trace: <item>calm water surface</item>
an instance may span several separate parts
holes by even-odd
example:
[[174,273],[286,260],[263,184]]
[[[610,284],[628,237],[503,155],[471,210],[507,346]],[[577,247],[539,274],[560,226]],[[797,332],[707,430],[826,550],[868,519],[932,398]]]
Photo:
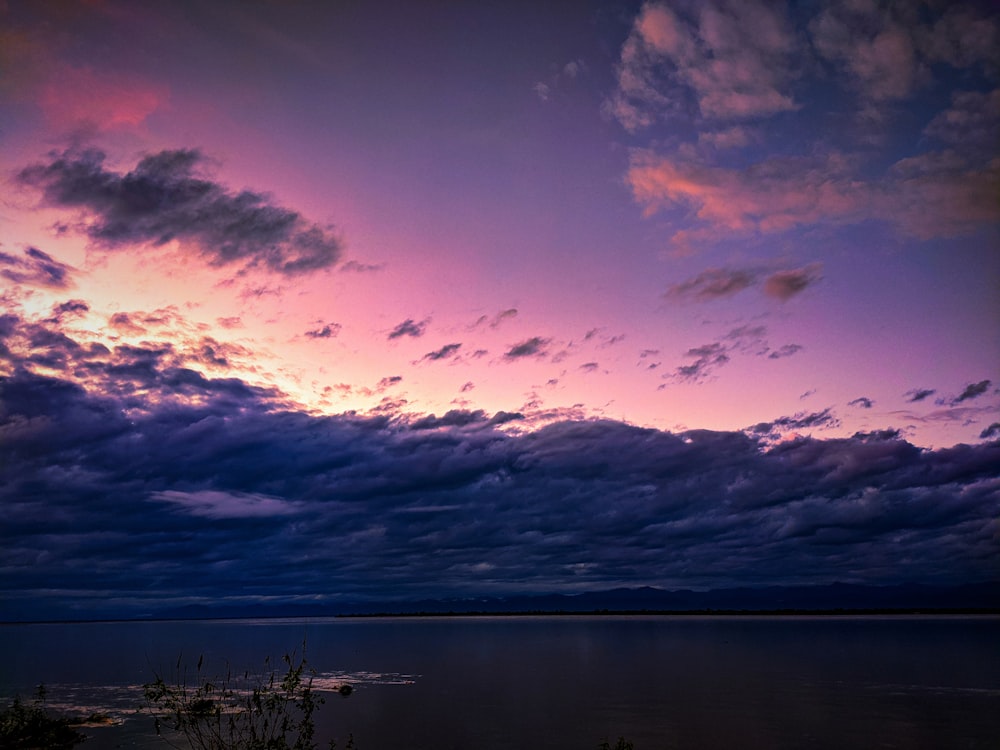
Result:
[[360,750],[496,750],[514,747],[559,750],[593,750],[602,739],[625,735],[640,750],[675,748],[996,748],[1000,746],[1000,618],[963,617],[575,617],[213,621],[23,625],[0,625],[0,696],[30,695],[35,684],[45,683],[51,707],[77,711],[104,710],[123,720],[122,726],[90,729],[86,750],[170,747],[154,736],[151,718],[134,710],[141,701],[141,686],[157,671],[169,675],[180,659],[193,667],[202,654],[210,670],[260,668],[266,655],[278,656],[307,642],[308,658],[323,684],[351,683],[356,689],[348,699],[330,692],[317,721],[321,739],[353,734]]

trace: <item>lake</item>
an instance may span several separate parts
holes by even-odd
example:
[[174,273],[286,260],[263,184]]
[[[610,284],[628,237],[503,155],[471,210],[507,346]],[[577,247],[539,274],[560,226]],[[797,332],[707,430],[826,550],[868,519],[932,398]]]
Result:
[[319,740],[337,736],[340,748],[350,731],[360,750],[494,750],[514,748],[593,750],[603,740],[625,735],[640,750],[672,748],[1000,748],[1000,617],[561,616],[555,617],[402,618],[129,622],[0,626],[0,694],[30,696],[37,683],[45,683],[50,707],[83,712],[103,710],[124,721],[120,726],[87,729],[86,750],[170,747],[154,735],[151,717],[134,711],[141,702],[141,686],[158,671],[169,676],[180,659],[192,669],[202,655],[208,670],[262,668],[264,657],[299,648],[306,639],[308,660],[323,685],[347,681],[356,688],[348,698],[331,691],[317,718]]

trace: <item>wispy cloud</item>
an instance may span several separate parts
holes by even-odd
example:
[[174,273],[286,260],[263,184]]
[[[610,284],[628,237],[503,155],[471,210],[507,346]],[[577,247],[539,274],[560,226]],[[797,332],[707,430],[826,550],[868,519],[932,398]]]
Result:
[[462,346],[462,343],[451,343],[445,345],[438,349],[423,355],[422,360],[438,361],[444,359],[454,357]]
[[418,322],[408,318],[396,326],[386,337],[390,340],[400,338],[404,336],[417,338],[423,336],[430,321],[428,319]]
[[20,284],[57,289],[63,289],[71,287],[74,268],[57,260],[48,254],[34,247],[27,247],[20,257],[0,250],[0,277],[16,284]]
[[362,263],[356,260],[349,260],[340,264],[339,271],[346,273],[350,272],[357,273],[371,273],[383,270],[384,264],[377,263],[371,264]]
[[517,308],[507,308],[496,313],[492,318],[487,315],[482,315],[469,327],[473,329],[483,325],[488,325],[491,329],[496,329],[506,322],[512,320],[519,315]]
[[804,348],[799,344],[787,344],[773,350],[767,342],[767,328],[762,325],[744,325],[731,329],[712,342],[687,350],[684,356],[692,361],[678,367],[671,373],[663,375],[664,380],[679,382],[696,383],[704,382],[708,377],[714,375],[718,369],[729,363],[735,354],[749,355],[777,359],[793,356]]
[[771,359],[779,359],[795,355],[804,348],[802,345],[796,344],[785,344],[774,350],[769,352],[767,356]]
[[306,331],[304,335],[309,338],[318,339],[334,338],[338,336],[342,329],[341,325],[337,323],[327,323],[316,329]]
[[297,504],[288,502],[280,498],[254,493],[209,490],[189,491],[166,490],[152,493],[149,499],[171,504],[192,515],[213,519],[271,518],[297,513]]
[[691,278],[673,285],[668,289],[665,296],[669,299],[707,302],[736,295],[746,289],[759,286],[762,294],[784,302],[821,280],[821,264],[814,263],[804,267],[777,271],[769,273],[759,269],[741,268],[710,268]]
[[674,374],[675,378],[682,381],[701,382],[717,369],[730,361],[729,348],[718,342],[714,342],[689,349],[684,356],[693,360],[687,364],[678,366]]
[[839,427],[840,421],[831,412],[829,408],[817,412],[799,412],[793,415],[780,417],[771,421],[759,423],[747,429],[750,433],[762,436],[769,436],[775,439],[788,432],[806,429],[828,428]]
[[736,269],[710,268],[694,277],[673,285],[669,288],[666,294],[667,298],[684,299],[692,299],[696,301],[709,301],[734,295],[754,285],[759,275],[757,272],[746,269]]
[[550,343],[550,339],[540,337],[536,336],[520,342],[514,345],[504,354],[504,358],[508,360],[514,360],[529,357],[534,357],[542,355],[546,353],[546,347]]

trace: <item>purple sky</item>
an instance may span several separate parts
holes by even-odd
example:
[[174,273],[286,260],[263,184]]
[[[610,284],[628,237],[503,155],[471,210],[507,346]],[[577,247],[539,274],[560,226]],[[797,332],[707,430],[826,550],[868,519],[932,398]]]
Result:
[[3,604],[45,613],[236,597],[412,596],[655,585],[669,588],[792,583],[927,581],[949,583],[996,578],[1000,415],[1000,273],[997,133],[1000,122],[1000,16],[991,2],[748,2],[588,3],[6,2],[0,8],[0,430]]

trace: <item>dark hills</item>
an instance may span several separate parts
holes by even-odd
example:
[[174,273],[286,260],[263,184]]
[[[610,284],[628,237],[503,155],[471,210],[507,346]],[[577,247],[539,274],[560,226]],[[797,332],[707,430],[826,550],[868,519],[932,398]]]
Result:
[[951,586],[909,584],[870,586],[837,583],[821,586],[735,588],[706,591],[666,590],[651,587],[623,588],[576,594],[538,594],[495,597],[447,598],[442,599],[345,601],[334,603],[302,604],[298,603],[249,605],[196,605],[165,609],[151,614],[154,618],[179,619],[358,616],[363,615],[574,613],[614,612],[763,612],[906,611],[1000,611],[1000,585],[999,581]]

